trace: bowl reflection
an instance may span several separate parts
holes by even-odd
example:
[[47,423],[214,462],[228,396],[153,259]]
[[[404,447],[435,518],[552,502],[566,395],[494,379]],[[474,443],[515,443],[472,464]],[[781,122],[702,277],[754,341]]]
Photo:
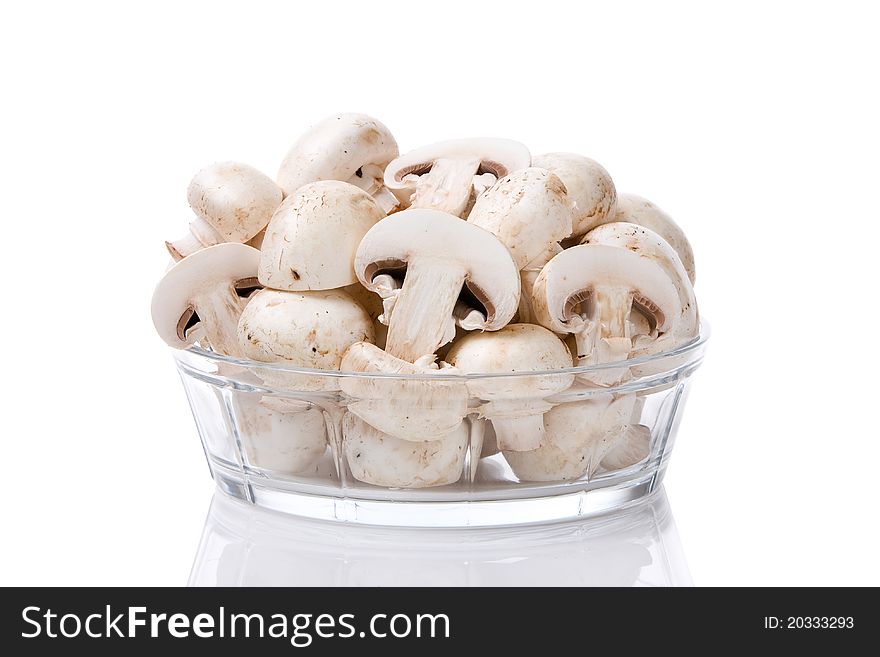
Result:
[[218,493],[213,499],[189,581],[190,586],[690,586],[692,582],[665,492],[663,488],[636,506],[599,517],[552,525],[483,529],[414,529],[375,527],[324,522],[284,515],[246,505]]

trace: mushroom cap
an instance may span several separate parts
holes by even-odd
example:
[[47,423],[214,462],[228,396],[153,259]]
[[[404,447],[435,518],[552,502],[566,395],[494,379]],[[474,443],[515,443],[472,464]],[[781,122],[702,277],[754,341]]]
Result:
[[382,169],[399,154],[397,142],[386,126],[376,119],[364,114],[344,113],[328,117],[303,134],[290,150],[281,165],[277,178],[278,183],[287,196],[303,185],[317,180],[332,180],[349,181],[364,165],[376,165]]
[[489,232],[447,213],[435,210],[410,208],[391,215],[374,225],[360,243],[355,260],[355,272],[362,285],[378,293],[378,287],[372,282],[378,274],[401,272],[413,258],[459,264],[466,273],[465,287],[486,307],[486,321],[479,327],[483,330],[497,330],[509,322],[519,306],[520,281],[517,267],[505,245]]
[[[543,327],[531,324],[510,324],[495,332],[470,333],[454,344],[446,358],[447,362],[460,371],[466,373],[526,373],[571,368],[573,364],[572,356],[566,345],[555,334]],[[555,375],[477,378],[468,381],[468,387],[473,395],[489,400],[531,399],[557,393],[569,387],[575,377],[570,374]]]
[[385,215],[369,194],[349,183],[331,180],[309,183],[299,188],[285,200],[273,215],[264,237],[259,272],[260,282],[267,287],[278,290],[297,291],[335,289],[357,282],[353,265],[358,245],[368,230]]
[[512,172],[530,166],[531,156],[526,146],[514,140],[495,138],[472,138],[442,141],[414,149],[390,162],[385,169],[384,182],[389,189],[400,189],[414,186],[414,180],[407,176],[417,177],[428,172],[435,161],[439,159],[479,159],[482,163],[477,173],[491,173],[497,178],[501,178]]
[[582,235],[598,225],[614,220],[617,195],[615,186],[609,174],[598,162],[578,154],[562,152],[554,152],[533,157],[532,166],[545,168],[557,175],[565,185],[569,196],[575,203],[572,231],[572,235],[577,236]]
[[523,269],[571,234],[573,205],[560,178],[546,169],[534,167],[528,167],[516,171],[498,180],[493,186],[478,197],[467,219],[471,223],[487,230],[495,235],[508,247],[519,269]]
[[353,343],[373,340],[373,326],[368,314],[347,294],[341,291],[287,292],[263,289],[253,295],[241,316],[238,327],[239,342],[243,353],[249,359],[264,362],[284,362],[293,366],[327,370],[339,370],[343,354]]
[[213,164],[199,171],[192,180],[187,191],[187,199],[193,211],[213,228],[225,242],[245,242],[253,238],[266,225],[283,198],[281,190],[272,179],[251,166],[235,162],[224,162]]
[[368,424],[352,413],[347,413],[343,419],[344,452],[352,474],[356,480],[380,486],[407,488],[420,488],[444,485],[454,483],[460,479],[463,471],[469,437],[468,424],[462,421],[450,432],[436,439],[428,440],[402,440],[382,432]]
[[620,194],[617,200],[617,206],[615,220],[619,222],[630,222],[650,229],[659,234],[678,254],[693,285],[695,281],[695,267],[693,250],[684,232],[671,217],[650,201],[634,194]]
[[673,326],[681,312],[678,287],[662,266],[653,259],[626,248],[595,244],[586,244],[567,249],[550,260],[538,276],[533,289],[533,309],[537,322],[555,332],[578,332],[584,320],[575,313],[576,306],[590,295],[597,286],[611,286],[632,289],[638,303],[651,309],[657,320],[657,330],[663,332]]
[[175,263],[165,274],[155,289],[152,299],[151,312],[154,325],[161,338],[170,346],[180,349],[190,346],[196,339],[187,329],[194,309],[195,300],[201,297],[207,298],[225,289],[232,291],[237,283],[256,279],[260,255],[258,250],[240,243],[230,242],[205,248]]

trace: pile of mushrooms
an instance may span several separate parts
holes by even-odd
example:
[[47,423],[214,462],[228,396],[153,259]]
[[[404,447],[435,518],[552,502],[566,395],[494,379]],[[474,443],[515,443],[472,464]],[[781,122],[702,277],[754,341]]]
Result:
[[[182,350],[195,344],[238,359],[290,365],[290,369],[254,367],[258,380],[279,393],[239,403],[235,410],[250,464],[285,474],[307,473],[331,446],[356,480],[379,486],[409,488],[445,485],[479,476],[479,460],[500,453],[520,481],[562,481],[630,467],[649,456],[651,431],[639,422],[644,401],[636,392],[620,392],[619,384],[652,372],[648,355],[668,352],[697,338],[699,330],[692,249],[680,227],[654,204],[634,195],[618,194],[608,171],[591,159],[568,152],[532,156],[526,146],[508,139],[460,139],[422,146],[400,156],[396,139],[380,121],[362,114],[337,114],[315,125],[296,142],[284,158],[275,181],[250,166],[228,161],[201,170],[190,183],[188,201],[195,215],[185,236],[165,244],[174,261],[155,291],[151,308],[157,332],[171,346]],[[296,368],[416,377],[315,376]],[[572,388],[586,392],[572,401],[553,401]],[[583,372],[559,370],[610,364]]]

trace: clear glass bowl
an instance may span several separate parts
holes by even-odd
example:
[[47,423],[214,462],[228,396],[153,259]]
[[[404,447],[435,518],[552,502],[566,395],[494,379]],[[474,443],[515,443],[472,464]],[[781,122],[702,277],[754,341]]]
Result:
[[258,506],[308,517],[380,525],[433,527],[498,526],[546,522],[600,514],[632,504],[658,489],[667,466],[693,373],[701,363],[709,333],[704,322],[699,338],[673,351],[618,363],[531,373],[448,375],[363,374],[315,370],[233,359],[197,347],[173,352],[212,473],[220,491]]

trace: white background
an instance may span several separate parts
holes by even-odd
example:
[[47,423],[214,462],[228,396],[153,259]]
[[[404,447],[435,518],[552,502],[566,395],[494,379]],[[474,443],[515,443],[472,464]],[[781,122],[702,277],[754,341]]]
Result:
[[524,141],[535,154],[555,149],[580,152],[603,162],[621,190],[643,194],[670,212],[687,231],[697,255],[697,298],[715,331],[704,367],[698,372],[667,480],[668,493],[695,584],[879,584],[877,326],[880,152],[877,18],[869,3],[739,2],[721,10],[713,3],[484,2],[472,2],[105,3],[15,3],[0,20],[3,279],[6,284],[2,331],[2,523],[0,584],[185,584],[213,489],[181,387],[166,347],[154,334],[149,315],[149,297],[168,260],[162,241],[183,234],[190,214],[184,194],[191,175],[205,164],[234,158],[273,174],[286,150],[305,127],[336,111],[372,113],[390,127],[404,150],[431,141],[462,136],[504,136]]

